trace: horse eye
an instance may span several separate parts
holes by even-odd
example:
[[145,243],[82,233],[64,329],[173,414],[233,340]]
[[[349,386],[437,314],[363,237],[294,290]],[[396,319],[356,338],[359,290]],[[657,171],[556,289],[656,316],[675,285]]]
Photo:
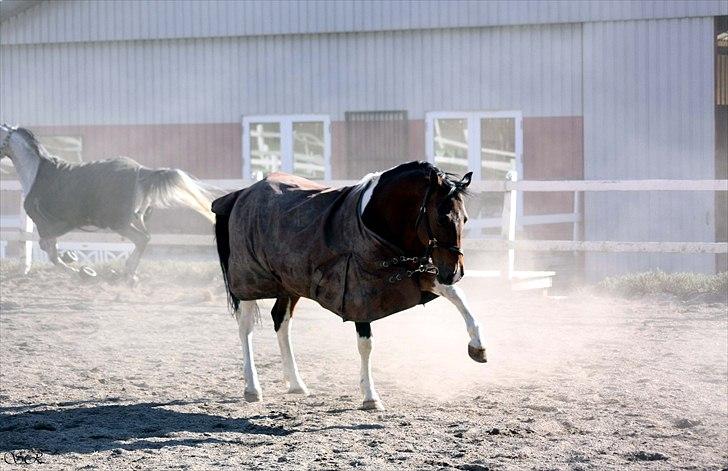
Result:
[[466,215],[464,218],[464,223],[467,223],[468,222],[468,218]]

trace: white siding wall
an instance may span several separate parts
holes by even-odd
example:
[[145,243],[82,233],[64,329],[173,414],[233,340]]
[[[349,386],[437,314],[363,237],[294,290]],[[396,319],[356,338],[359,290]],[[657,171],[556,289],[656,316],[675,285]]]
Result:
[[562,116],[581,115],[581,24],[537,26],[313,35],[285,35],[258,37],[8,46],[0,48],[0,94],[3,98],[0,121],[30,125],[238,122],[243,114],[324,113],[341,120],[346,110],[407,109],[411,119],[422,119],[427,110],[522,110],[525,116]]
[[[584,85],[585,179],[629,179],[652,178],[681,179],[714,179],[713,18],[687,19],[596,23],[584,24]],[[714,194],[709,192],[645,193],[588,193],[586,199],[586,235],[589,240],[680,241],[714,241]],[[714,255],[698,255],[638,254],[628,255],[588,254],[587,269],[593,276],[647,269],[714,271]]]
[[66,1],[46,1],[3,23],[0,29],[0,44],[12,44],[50,42],[72,42],[178,38],[373,31],[560,23],[699,16],[711,16],[728,13],[728,2],[724,0],[648,0],[642,1],[608,0],[575,1],[555,0],[524,1],[504,0],[397,0],[276,1],[264,0],[227,1],[207,0],[123,0],[105,1],[70,0]]

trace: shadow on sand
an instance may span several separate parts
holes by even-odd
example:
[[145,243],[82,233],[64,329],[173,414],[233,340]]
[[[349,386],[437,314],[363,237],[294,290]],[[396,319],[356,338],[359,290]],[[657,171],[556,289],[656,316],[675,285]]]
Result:
[[[189,403],[175,401],[162,403],[144,403],[120,405],[95,405],[83,406],[79,403],[67,408],[47,409],[45,405],[31,406],[21,413],[16,407],[0,408],[0,452],[24,449],[36,449],[48,453],[85,453],[115,449],[131,450],[157,449],[169,446],[184,445],[193,446],[205,443],[228,443],[223,438],[208,436],[212,433],[226,432],[246,435],[285,436],[296,431],[277,426],[260,425],[247,418],[232,418],[201,413],[175,411],[166,407],[184,405]],[[194,438],[174,436],[181,433],[194,433],[204,435]]]

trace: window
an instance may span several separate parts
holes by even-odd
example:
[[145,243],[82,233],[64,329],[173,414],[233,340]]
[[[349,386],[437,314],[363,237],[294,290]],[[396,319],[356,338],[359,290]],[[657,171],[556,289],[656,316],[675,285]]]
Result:
[[409,148],[409,127],[408,114],[406,110],[383,110],[379,111],[345,111],[346,135],[346,152],[348,175],[355,178],[391,167],[407,160]]
[[330,118],[325,115],[287,115],[283,116],[252,116],[243,118],[243,175],[244,179],[260,180],[269,173],[279,171],[290,173],[311,179],[331,179],[330,150]]
[[[426,152],[428,160],[442,170],[460,175],[472,170],[474,180],[505,180],[508,171],[516,171],[518,178],[522,178],[522,120],[520,112],[434,112],[426,114]],[[471,216],[468,231],[470,236],[498,235],[503,204],[503,193],[488,192],[475,194],[468,204],[468,211]],[[522,216],[522,205],[518,205],[518,217]]]
[[490,180],[504,180],[508,171],[516,171],[520,176],[522,168],[521,157],[522,141],[521,112],[434,112],[427,114],[426,120],[427,128],[427,136],[426,149],[428,160],[445,171],[461,174],[472,170],[475,179]]

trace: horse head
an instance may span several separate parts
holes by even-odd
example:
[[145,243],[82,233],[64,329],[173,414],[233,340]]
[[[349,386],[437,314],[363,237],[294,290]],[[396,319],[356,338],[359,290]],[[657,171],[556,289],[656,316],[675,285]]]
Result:
[[469,172],[459,180],[453,179],[452,176],[432,167],[429,177],[429,185],[423,200],[416,224],[416,228],[419,239],[427,248],[426,256],[431,257],[432,263],[437,270],[437,278],[440,283],[449,285],[459,281],[464,274],[464,259],[461,244],[463,228],[468,219],[464,201],[465,196],[472,177],[472,172]]
[[6,157],[10,157],[10,138],[15,129],[5,124],[0,124],[0,160]]
[[364,223],[378,235],[398,246],[409,259],[419,260],[416,271],[437,272],[437,282],[448,285],[456,282],[464,275],[463,254],[460,248],[463,226],[468,219],[463,200],[473,173],[467,174],[459,180],[426,162],[409,162],[372,177],[373,183],[369,185],[370,197],[366,198],[361,211]]
[[[12,127],[5,124],[0,124],[0,161],[5,164],[4,158],[8,157],[12,164],[23,188],[23,192],[27,195],[35,179],[38,169],[39,163],[42,158],[47,158],[49,155],[30,130],[20,127]],[[7,167],[2,169],[2,173],[11,173]]]

